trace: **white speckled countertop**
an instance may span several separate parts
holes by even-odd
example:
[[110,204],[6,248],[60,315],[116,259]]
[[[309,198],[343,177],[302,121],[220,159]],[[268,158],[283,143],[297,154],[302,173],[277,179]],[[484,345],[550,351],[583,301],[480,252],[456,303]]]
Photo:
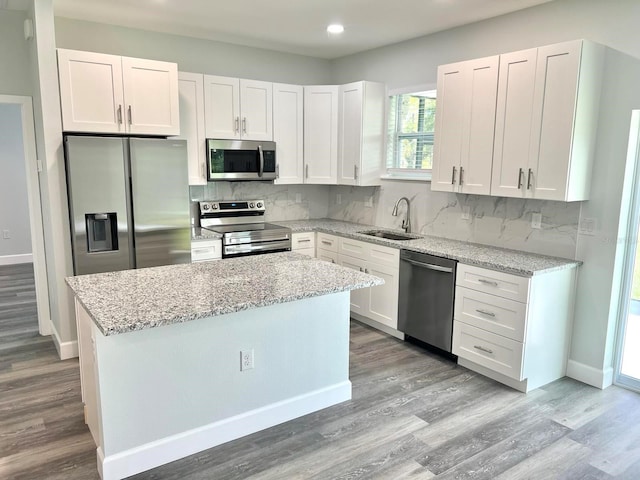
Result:
[[291,228],[293,232],[315,231],[328,233],[397,248],[402,248],[417,252],[426,253],[456,260],[462,263],[529,277],[558,269],[575,268],[583,262],[569,259],[541,255],[491,246],[466,242],[439,237],[414,234],[418,239],[397,241],[364,235],[358,232],[373,230],[381,230],[393,232],[394,230],[367,225],[328,219],[316,220],[280,221],[272,222]]
[[383,284],[380,278],[292,252],[227,259],[220,261],[175,265],[79,276],[65,278],[68,284],[104,335],[118,334],[234,312],[328,294]]

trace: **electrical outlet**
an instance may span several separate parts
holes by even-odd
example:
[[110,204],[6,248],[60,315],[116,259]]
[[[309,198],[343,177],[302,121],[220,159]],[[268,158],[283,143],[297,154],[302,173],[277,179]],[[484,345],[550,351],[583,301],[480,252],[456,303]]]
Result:
[[240,370],[242,371],[249,370],[254,368],[254,349],[246,350],[240,352],[241,361]]
[[471,210],[470,206],[463,206],[462,211],[461,218],[464,220],[470,220],[471,216]]
[[365,207],[373,207],[373,196],[367,196],[365,202]]
[[585,217],[585,218],[580,219],[578,233],[582,235],[595,236],[597,229],[597,222],[596,218]]
[[298,202],[298,204],[302,202],[302,197],[301,193],[296,193],[296,198],[295,200],[297,204]]
[[542,217],[541,213],[532,213],[531,222],[531,228],[536,229],[541,229],[542,227]]
[[4,239],[9,239],[11,238],[10,231],[7,229],[6,229],[2,231],[3,240]]
[[336,197],[336,204],[339,205],[342,203],[342,196],[341,194],[337,194]]

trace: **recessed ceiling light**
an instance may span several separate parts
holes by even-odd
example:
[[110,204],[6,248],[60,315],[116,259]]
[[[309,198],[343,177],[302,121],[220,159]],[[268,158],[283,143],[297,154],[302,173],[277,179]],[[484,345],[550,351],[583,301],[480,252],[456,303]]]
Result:
[[327,27],[327,32],[331,34],[340,34],[344,32],[344,26],[340,24],[332,24]]

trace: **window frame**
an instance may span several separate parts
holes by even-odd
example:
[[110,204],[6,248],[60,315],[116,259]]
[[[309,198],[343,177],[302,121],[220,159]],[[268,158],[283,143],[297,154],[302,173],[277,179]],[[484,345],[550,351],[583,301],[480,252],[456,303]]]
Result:
[[[418,170],[414,169],[389,167],[387,165],[389,150],[390,146],[387,144],[385,149],[384,168],[385,173],[380,177],[386,180],[404,180],[425,181],[430,182],[432,178],[432,169],[422,169]],[[385,117],[387,127],[389,123],[389,115],[391,115],[391,97],[400,95],[426,91],[436,90],[436,84],[432,83],[392,89],[387,90]],[[392,141],[396,142],[401,138],[411,138],[424,137],[424,134],[409,133],[405,134],[395,134],[392,140],[387,129],[386,138],[387,142]],[[432,137],[435,138],[435,132]],[[394,154],[397,149],[394,148]]]

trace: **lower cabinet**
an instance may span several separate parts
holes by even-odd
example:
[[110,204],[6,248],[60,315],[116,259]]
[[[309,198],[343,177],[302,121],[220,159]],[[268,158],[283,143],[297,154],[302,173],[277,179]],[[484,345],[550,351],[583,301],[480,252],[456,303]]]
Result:
[[292,243],[291,247],[292,251],[312,257],[316,257],[315,250],[315,232],[303,232],[292,234]]
[[222,239],[203,239],[201,240],[191,240],[191,256],[192,262],[198,262],[216,260],[221,259],[222,251]]
[[540,387],[565,375],[570,343],[576,270],[572,269],[554,271],[527,278],[459,263],[457,272],[453,336],[453,353],[458,356],[459,364],[524,392]]

